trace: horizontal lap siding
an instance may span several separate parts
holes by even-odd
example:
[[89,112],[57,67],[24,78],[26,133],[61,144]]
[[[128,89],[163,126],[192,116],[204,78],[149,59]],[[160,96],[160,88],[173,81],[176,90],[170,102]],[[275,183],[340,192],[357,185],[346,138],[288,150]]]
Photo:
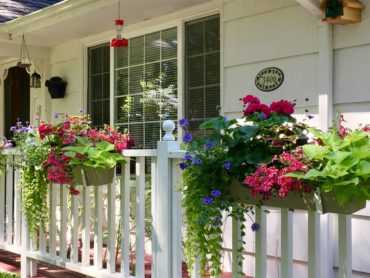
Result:
[[[242,108],[239,98],[247,94],[256,94],[265,104],[282,99],[297,100],[296,114],[298,119],[303,119],[307,113],[315,117],[309,123],[315,126],[319,125],[318,111],[319,81],[318,28],[319,20],[294,1],[256,0],[233,0],[224,3],[222,27],[223,31],[223,93],[221,106],[229,118],[240,117]],[[345,125],[354,128],[360,123],[370,123],[370,35],[368,28],[370,21],[370,0],[363,0],[362,3],[368,8],[364,10],[362,23],[343,26],[335,25],[333,29],[334,61],[334,113],[339,109],[348,121]],[[370,229],[370,208],[366,208],[353,217],[352,223],[353,277],[362,277],[359,272],[370,273],[370,266],[366,260],[369,256],[370,241],[366,235]],[[293,277],[307,277],[308,243],[308,218],[307,213],[295,211],[293,215]],[[280,212],[273,209],[267,217],[267,273],[268,277],[278,277],[281,233],[280,228]],[[284,73],[284,82],[277,90],[270,92],[259,91],[254,84],[257,73],[264,68],[273,66],[282,69]],[[248,254],[243,269],[249,275],[255,275],[254,262],[255,242],[251,240],[254,236],[247,225],[246,246]],[[338,266],[337,226],[339,221],[333,215],[333,243],[334,265]],[[226,270],[231,268],[231,252],[226,251],[225,256]],[[225,230],[227,237],[231,236],[231,221]],[[225,247],[231,249],[231,241],[226,240]]]

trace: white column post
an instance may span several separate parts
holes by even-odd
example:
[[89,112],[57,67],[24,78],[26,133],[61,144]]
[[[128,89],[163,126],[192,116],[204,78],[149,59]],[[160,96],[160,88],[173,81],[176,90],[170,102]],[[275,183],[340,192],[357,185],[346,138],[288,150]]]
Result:
[[172,266],[173,256],[178,256],[182,254],[172,254],[172,184],[171,165],[169,157],[170,151],[179,149],[179,142],[176,142],[172,133],[175,128],[174,122],[170,121],[165,121],[163,124],[163,128],[166,133],[163,138],[163,141],[158,142],[157,179],[157,183],[158,189],[153,193],[158,192],[159,196],[155,196],[157,212],[156,220],[153,224],[154,228],[154,232],[156,235],[156,245],[153,250],[157,257],[156,263],[157,265],[157,278],[172,278]]
[[[332,25],[325,23],[320,20],[318,24],[318,47],[319,51],[318,58],[318,74],[319,96],[318,102],[319,124],[320,129],[326,131],[332,123],[333,119],[333,82],[334,78],[333,61],[333,34]],[[333,278],[333,245],[332,224],[332,219],[333,215],[328,214],[320,216],[320,253],[319,251],[321,265],[320,272],[320,277]]]

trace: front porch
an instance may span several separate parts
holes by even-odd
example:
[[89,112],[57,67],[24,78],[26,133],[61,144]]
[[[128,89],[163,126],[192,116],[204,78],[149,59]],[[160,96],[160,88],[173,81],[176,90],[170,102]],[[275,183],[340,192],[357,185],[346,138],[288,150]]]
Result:
[[[36,241],[30,238],[25,218],[21,211],[21,200],[18,194],[18,185],[19,171],[9,166],[0,186],[0,199],[4,205],[0,215],[0,242],[0,248],[21,255],[21,276],[25,277],[37,275],[37,264],[44,263],[60,267],[91,277],[188,277],[183,259],[181,197],[177,189],[182,181],[178,161],[184,154],[177,141],[160,141],[156,150],[125,150],[123,154],[126,158],[135,158],[135,177],[130,176],[130,161],[122,166],[121,175],[115,183],[109,185],[96,187],[81,186],[81,196],[70,196],[65,185],[54,184],[49,186],[49,221],[45,235],[41,229]],[[293,277],[293,267],[307,266],[306,274],[303,268],[302,277],[325,277],[323,273],[336,272],[341,277],[351,277],[362,273],[352,271],[352,258],[351,215],[321,215],[315,212],[294,211],[283,209],[263,207],[256,209],[255,221],[261,225],[261,229],[256,233],[246,232],[247,249],[243,266],[233,263],[232,256],[240,246],[241,240],[238,230],[238,223],[226,222],[224,229],[224,266],[225,274],[220,277],[241,277],[239,272],[254,273],[252,277],[266,277],[267,270],[273,263],[278,265],[281,277]],[[293,252],[298,247],[308,260],[298,258]],[[327,256],[334,250],[338,250],[338,261]],[[271,242],[271,228],[279,237],[276,242]],[[151,167],[150,179],[145,171],[147,166]],[[191,277],[198,277],[196,265]],[[305,238],[296,231],[307,233]],[[146,191],[151,188],[149,199]],[[145,159],[150,157],[150,163]]]

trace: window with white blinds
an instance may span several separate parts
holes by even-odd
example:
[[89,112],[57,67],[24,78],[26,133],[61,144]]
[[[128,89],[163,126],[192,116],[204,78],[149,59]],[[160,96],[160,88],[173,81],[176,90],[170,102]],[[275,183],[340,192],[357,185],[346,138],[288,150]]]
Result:
[[186,69],[185,82],[185,116],[189,121],[190,128],[193,133],[201,133],[198,129],[199,125],[205,120],[219,115],[218,108],[220,104],[220,20],[218,15],[197,20],[187,22],[185,28],[185,39],[186,43],[185,54],[185,65]]
[[109,124],[110,120],[110,52],[109,43],[104,44],[88,48],[88,113],[90,114],[93,126],[98,127],[103,127],[104,124]]
[[136,37],[129,40],[129,48],[115,48],[115,62],[114,66],[115,82],[115,125],[122,129],[126,129],[131,133],[131,138],[135,140],[136,148],[156,148],[156,142],[161,138],[161,124],[165,119],[177,120],[177,28],[171,28],[142,36]]

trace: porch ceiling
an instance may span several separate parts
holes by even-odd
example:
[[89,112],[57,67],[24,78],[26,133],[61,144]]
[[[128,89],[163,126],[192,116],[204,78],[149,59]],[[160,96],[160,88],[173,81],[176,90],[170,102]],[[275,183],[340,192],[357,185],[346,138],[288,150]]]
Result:
[[[96,0],[94,3],[97,8],[89,8],[89,3],[78,9],[65,12],[61,11],[53,17],[45,17],[41,19],[39,15],[30,15],[26,17],[20,18],[8,25],[4,26],[13,36],[16,41],[20,40],[20,34],[25,33],[27,44],[31,45],[48,47],[55,46],[62,43],[109,31],[114,31],[114,21],[118,16],[118,1],[106,0]],[[211,1],[212,0],[121,0],[121,16],[125,21],[125,26],[168,14],[189,7]],[[4,42],[4,33],[0,38]],[[74,1],[72,0],[63,2],[66,3]],[[96,6],[98,2],[101,6]],[[28,22],[30,24],[22,24]]]

